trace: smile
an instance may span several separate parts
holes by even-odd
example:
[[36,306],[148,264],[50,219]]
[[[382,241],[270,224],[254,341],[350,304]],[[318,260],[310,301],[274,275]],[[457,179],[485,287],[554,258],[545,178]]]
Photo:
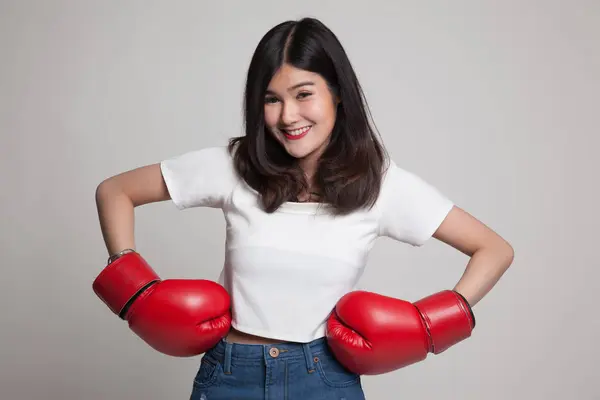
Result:
[[303,138],[310,130],[312,126],[307,126],[305,127],[293,130],[281,130],[285,137],[290,140],[297,140]]

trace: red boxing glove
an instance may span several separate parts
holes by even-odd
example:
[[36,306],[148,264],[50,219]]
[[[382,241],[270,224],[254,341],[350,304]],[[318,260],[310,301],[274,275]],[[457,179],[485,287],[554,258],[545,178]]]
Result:
[[455,344],[469,337],[475,326],[475,319],[471,308],[465,298],[456,291],[445,290],[413,303],[365,291],[355,291],[347,294],[339,300],[327,323],[327,335],[328,345],[340,363],[353,372],[365,375],[383,374],[409,365],[424,360],[428,353],[439,354]]
[[131,252],[122,256],[108,265],[93,282],[93,289],[97,296],[117,315],[128,322],[130,329],[155,350],[171,356],[184,357],[199,355],[213,346],[229,332],[231,322],[230,305],[230,297],[224,288],[216,282],[205,280],[190,280],[176,279],[161,281],[157,274],[137,252]]

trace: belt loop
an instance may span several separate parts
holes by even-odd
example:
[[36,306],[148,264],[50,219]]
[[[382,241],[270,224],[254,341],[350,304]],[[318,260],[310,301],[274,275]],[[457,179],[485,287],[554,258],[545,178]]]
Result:
[[303,347],[308,374],[309,373],[313,373],[315,369],[314,368],[312,353],[310,348],[310,344],[309,343],[305,343],[304,342]]
[[228,375],[231,374],[231,358],[233,343],[229,342],[225,342],[225,346],[224,365],[224,373]]

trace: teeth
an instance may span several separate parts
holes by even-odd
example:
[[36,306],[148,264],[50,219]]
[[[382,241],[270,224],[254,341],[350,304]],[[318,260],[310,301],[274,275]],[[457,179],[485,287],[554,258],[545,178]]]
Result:
[[290,135],[295,136],[305,133],[309,128],[310,130],[310,126],[309,126],[294,130],[286,130],[285,132]]

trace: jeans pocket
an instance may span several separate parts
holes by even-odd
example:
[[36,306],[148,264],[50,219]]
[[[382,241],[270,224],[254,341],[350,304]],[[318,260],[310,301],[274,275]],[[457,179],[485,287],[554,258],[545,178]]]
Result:
[[336,388],[341,388],[351,386],[360,383],[360,375],[352,372],[347,369],[334,358],[325,356],[323,357],[315,357],[316,364],[316,368],[324,383],[329,386]]
[[219,362],[207,354],[205,354],[201,360],[200,366],[196,375],[194,379],[193,385],[198,388],[206,388],[210,386],[215,384],[219,376],[219,372],[221,367]]

